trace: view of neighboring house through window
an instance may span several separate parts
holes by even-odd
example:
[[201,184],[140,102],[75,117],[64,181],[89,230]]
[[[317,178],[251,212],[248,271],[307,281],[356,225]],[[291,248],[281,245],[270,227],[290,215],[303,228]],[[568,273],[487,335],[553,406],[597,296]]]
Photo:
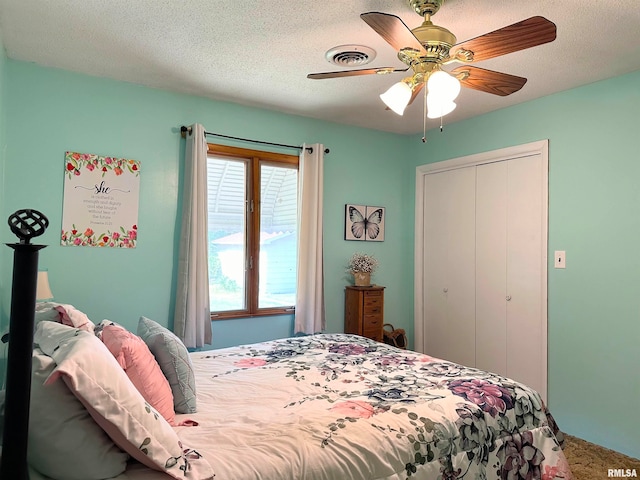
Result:
[[223,318],[290,313],[295,306],[297,262],[297,213],[298,157],[294,156],[209,144],[207,167],[208,177],[208,227],[210,306],[213,318]]

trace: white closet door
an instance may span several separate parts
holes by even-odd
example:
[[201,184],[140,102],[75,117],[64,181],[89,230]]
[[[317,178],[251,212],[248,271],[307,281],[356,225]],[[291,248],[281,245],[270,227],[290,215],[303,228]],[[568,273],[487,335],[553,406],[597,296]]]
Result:
[[475,364],[475,168],[462,168],[425,176],[424,217],[424,315],[424,337],[425,353],[436,357],[471,366]]
[[511,299],[507,304],[507,376],[535,388],[546,399],[546,294],[546,275],[540,253],[546,250],[546,228],[541,227],[546,224],[546,184],[543,180],[543,164],[541,154],[506,162],[508,170],[507,212],[507,294]]
[[548,141],[527,144],[418,167],[417,174],[422,176],[416,183],[416,245],[424,246],[424,250],[416,249],[416,308],[415,312],[416,344],[425,353],[501,374],[531,386],[547,399],[547,265]]
[[507,273],[507,182],[508,162],[502,161],[477,166],[476,204],[476,368],[504,375],[507,375],[507,287],[506,283]]

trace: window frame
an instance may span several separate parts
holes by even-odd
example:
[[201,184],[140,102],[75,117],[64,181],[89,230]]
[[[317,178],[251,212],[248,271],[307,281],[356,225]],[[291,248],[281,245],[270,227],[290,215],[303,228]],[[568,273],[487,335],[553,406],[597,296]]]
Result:
[[246,216],[245,231],[245,297],[246,309],[222,311],[214,311],[210,313],[211,320],[224,320],[242,318],[262,317],[291,314],[295,313],[295,305],[280,307],[259,308],[259,260],[260,248],[261,186],[260,167],[264,165],[271,165],[286,166],[297,169],[299,174],[299,156],[216,144],[207,143],[207,156],[212,155],[227,157],[244,161],[246,165],[245,194],[245,212]]

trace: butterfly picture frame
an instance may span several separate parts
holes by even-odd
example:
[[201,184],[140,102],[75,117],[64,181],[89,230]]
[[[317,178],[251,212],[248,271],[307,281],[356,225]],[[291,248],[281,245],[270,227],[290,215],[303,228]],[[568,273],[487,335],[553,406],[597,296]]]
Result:
[[385,211],[385,207],[373,206],[367,206],[351,204],[345,204],[345,240],[362,241],[384,241]]

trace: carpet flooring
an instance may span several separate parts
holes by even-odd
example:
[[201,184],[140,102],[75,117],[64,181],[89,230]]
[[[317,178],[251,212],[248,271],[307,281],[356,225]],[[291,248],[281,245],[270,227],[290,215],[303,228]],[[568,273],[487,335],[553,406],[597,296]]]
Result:
[[[578,438],[565,434],[564,452],[572,472],[574,480],[605,480],[609,478],[617,478],[613,476],[609,477],[609,469],[618,469],[631,470],[635,469],[637,477],[628,477],[629,479],[640,478],[640,459],[629,457],[622,454],[588,442]],[[627,477],[617,477],[623,479]]]

